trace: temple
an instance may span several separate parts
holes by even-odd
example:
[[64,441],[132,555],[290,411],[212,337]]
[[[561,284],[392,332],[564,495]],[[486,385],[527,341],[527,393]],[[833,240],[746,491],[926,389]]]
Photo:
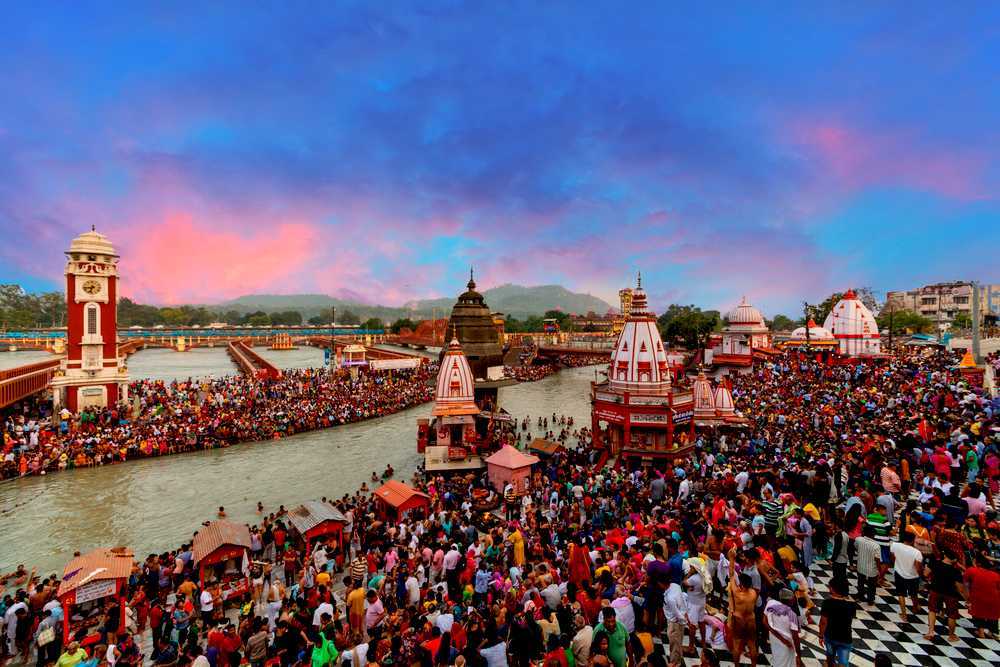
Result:
[[484,441],[477,432],[477,418],[481,412],[475,401],[475,382],[469,362],[458,339],[453,337],[443,355],[437,378],[432,420],[418,419],[418,452],[425,452],[425,469],[431,472],[446,470],[464,470],[480,468],[484,465],[478,451],[479,447]]
[[[476,284],[470,269],[470,278],[467,284],[467,291],[461,294],[453,308],[448,323],[448,330],[453,332],[459,342],[470,367],[475,383],[475,401],[483,410],[492,410],[498,406],[498,388],[514,383],[504,377],[503,362],[504,350],[501,342],[503,336],[482,294],[476,291]],[[448,349],[443,349],[441,355],[442,362]]]
[[748,302],[744,297],[739,305],[728,313],[726,317],[727,322],[720,333],[712,335],[709,339],[705,355],[705,363],[713,368],[715,375],[731,373],[746,373],[751,372],[753,356],[769,356],[778,352],[771,347],[771,335],[762,313]]
[[627,466],[662,464],[686,455],[692,446],[689,434],[682,434],[675,438],[675,427],[692,421],[693,398],[691,390],[677,390],[672,384],[670,362],[659,333],[655,316],[648,308],[640,277],[637,286],[631,293],[630,311],[613,350],[605,381],[591,383],[593,445],[609,455],[620,456]]
[[867,357],[881,354],[880,334],[876,320],[868,308],[858,298],[853,290],[849,289],[828,314],[823,325],[839,343],[839,353],[845,357]]

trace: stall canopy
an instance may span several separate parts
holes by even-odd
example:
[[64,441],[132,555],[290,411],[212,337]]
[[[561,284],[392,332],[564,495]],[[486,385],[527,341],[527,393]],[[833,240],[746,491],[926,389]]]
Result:
[[251,538],[249,529],[246,525],[224,520],[216,520],[199,530],[193,540],[193,562],[197,565],[208,565],[227,560],[231,558],[242,557],[246,549],[251,548]]
[[126,617],[124,612],[127,583],[133,569],[134,555],[132,551],[124,547],[115,547],[95,550],[74,558],[66,565],[57,594],[64,610],[64,636],[68,637],[70,633],[71,610],[73,606],[109,597],[118,597],[121,610],[119,632],[124,630]]
[[129,578],[133,565],[134,555],[132,551],[124,547],[111,548],[97,549],[72,559],[66,566],[57,596],[61,599],[74,593],[74,603],[80,603],[116,593],[115,583]]
[[551,456],[557,452],[564,451],[565,447],[559,443],[549,440],[540,438],[536,438],[529,444],[528,449],[544,456]]
[[288,512],[287,519],[303,538],[308,541],[324,535],[333,534],[342,535],[343,528],[347,523],[347,518],[337,509],[325,502],[312,500],[305,503]]
[[374,492],[376,497],[389,507],[395,509],[399,514],[421,506],[429,506],[430,498],[427,494],[422,493],[403,483],[395,480],[390,480]]

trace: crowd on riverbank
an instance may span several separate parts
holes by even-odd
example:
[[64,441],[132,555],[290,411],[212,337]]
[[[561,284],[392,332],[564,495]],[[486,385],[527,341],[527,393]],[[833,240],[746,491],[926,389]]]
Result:
[[[329,501],[345,518],[344,540],[307,545],[292,538],[287,517],[281,511],[263,516],[252,533],[251,599],[224,615],[217,588],[195,585],[190,545],[145,558],[130,578],[126,633],[118,634],[112,606],[89,636],[52,636],[39,663],[71,667],[95,656],[112,664],[138,664],[142,637],[154,637],[146,664],[227,667],[238,665],[406,665],[410,667],[608,667],[681,665],[691,655],[712,666],[727,652],[738,662],[768,652],[770,665],[793,667],[807,651],[834,664],[849,665],[861,611],[876,613],[875,595],[891,591],[903,622],[892,641],[945,647],[959,636],[980,642],[975,654],[988,662],[1000,649],[995,637],[1000,610],[1000,530],[992,499],[1000,490],[1000,403],[968,389],[954,369],[957,358],[943,352],[837,368],[787,356],[732,379],[736,406],[750,421],[749,430],[700,433],[693,454],[659,471],[593,467],[586,445],[544,458],[534,469],[526,494],[500,489],[503,504],[497,513],[474,512],[471,498],[488,483],[486,476],[415,481],[430,497],[430,511],[399,518],[384,516],[367,488]],[[27,591],[0,603],[11,650],[31,653],[59,606],[53,603],[54,577],[29,582]],[[882,653],[875,664],[890,664],[900,657]],[[530,418],[513,424],[526,432]]]
[[560,355],[557,359],[558,363],[535,363],[513,367],[509,366],[505,367],[505,374],[516,379],[521,382],[534,382],[545,378],[557,372],[562,368],[575,368],[589,366],[606,365],[608,360],[608,354],[600,355]]
[[345,424],[390,414],[433,399],[430,382],[437,370],[436,364],[425,364],[413,370],[391,371],[363,371],[354,379],[347,370],[316,369],[288,370],[277,380],[262,380],[239,375],[201,381],[172,381],[141,380],[130,383],[130,403],[107,409],[85,410],[73,417],[68,411],[48,416],[43,405],[25,402],[19,414],[10,414],[4,425],[3,458],[0,474],[3,478],[35,474],[45,474],[69,468],[119,463],[132,459],[226,446],[241,442],[277,439],[300,432]]

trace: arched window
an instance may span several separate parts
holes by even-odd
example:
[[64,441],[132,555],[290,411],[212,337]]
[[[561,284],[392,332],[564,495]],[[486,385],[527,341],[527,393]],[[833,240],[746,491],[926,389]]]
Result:
[[99,334],[99,308],[97,304],[88,304],[86,308],[86,325],[85,334],[89,336],[95,336]]

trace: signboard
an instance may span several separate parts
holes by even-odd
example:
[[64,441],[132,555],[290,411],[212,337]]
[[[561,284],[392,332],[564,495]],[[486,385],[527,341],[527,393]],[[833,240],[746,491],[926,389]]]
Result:
[[668,398],[663,396],[642,396],[630,395],[629,399],[629,403],[633,405],[651,405],[655,406],[666,405],[668,404]]
[[680,411],[675,413],[673,419],[674,424],[684,423],[690,421],[693,415],[693,411],[689,410],[685,411]]
[[368,362],[369,368],[376,370],[394,370],[413,369],[418,367],[422,361],[418,358],[411,358],[407,359],[375,359]]
[[497,381],[505,379],[504,366],[492,366],[487,368],[487,380],[492,381]]
[[112,595],[116,592],[117,581],[112,579],[110,580],[100,580],[87,583],[76,589],[76,604],[80,604]]
[[597,391],[599,392],[595,392],[595,396],[596,400],[611,402],[618,402],[621,396],[613,393],[603,392]]
[[329,366],[331,361],[331,348],[324,348],[324,366]]
[[594,410],[594,415],[599,419],[616,423],[620,423],[624,421],[624,419],[622,415],[616,412],[604,410]]
[[515,421],[511,414],[500,412],[493,413],[486,411],[481,411],[479,414],[480,418],[487,419],[492,419],[495,421],[507,423],[514,423]]
[[667,414],[632,414],[630,419],[631,423],[663,424],[667,423]]

